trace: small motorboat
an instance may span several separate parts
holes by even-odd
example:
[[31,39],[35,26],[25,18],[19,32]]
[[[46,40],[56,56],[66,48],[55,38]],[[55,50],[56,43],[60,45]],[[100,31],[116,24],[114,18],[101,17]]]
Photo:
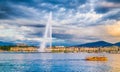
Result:
[[94,56],[92,57],[86,57],[86,59],[84,60],[91,61],[107,61],[109,59],[107,57],[101,56]]

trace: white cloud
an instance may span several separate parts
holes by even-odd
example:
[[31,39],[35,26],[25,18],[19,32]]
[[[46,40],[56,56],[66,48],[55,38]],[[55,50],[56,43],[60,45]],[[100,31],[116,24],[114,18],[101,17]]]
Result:
[[119,8],[120,6],[120,4],[118,3],[116,3],[103,1],[98,4],[101,6],[105,7],[116,8],[114,7]]
[[[74,9],[68,9],[64,7],[60,7],[57,5],[55,5],[44,3],[39,4],[39,6],[43,6],[44,7],[48,6],[53,8],[54,9],[58,9],[57,11],[53,11],[53,24],[52,22],[53,28],[53,33],[61,33],[70,35],[74,36],[68,41],[85,42],[94,41],[98,40],[102,40],[113,41],[114,39],[106,34],[104,29],[104,25],[107,24],[109,24],[116,21],[115,19],[113,20],[105,20],[105,22],[102,18],[106,17],[110,15],[113,15],[119,12],[119,9],[112,10],[105,14],[99,14],[94,11],[95,7],[98,5],[100,1],[94,0],[95,1],[91,0],[82,5],[78,6],[78,8]],[[12,5],[12,7],[21,11],[27,17],[19,18],[15,17],[12,19],[6,19],[0,20],[0,37],[4,37],[16,40],[29,40],[38,41],[42,41],[42,37],[38,37],[37,35],[32,35],[30,34],[34,33],[44,32],[44,29],[34,27],[30,27],[26,25],[33,25],[46,24],[48,17],[49,12],[45,11],[47,10],[42,10],[38,8],[26,6],[24,5]],[[112,6],[113,8],[114,4],[112,3],[110,3],[102,2],[100,5],[108,7]],[[55,38],[54,41],[60,41],[62,42],[66,40],[67,39],[62,40],[62,39]],[[95,25],[97,26],[93,26],[93,24]],[[114,6],[117,7],[118,5]],[[109,40],[110,39],[112,40]]]
[[4,26],[0,26],[0,29],[4,29],[5,27]]

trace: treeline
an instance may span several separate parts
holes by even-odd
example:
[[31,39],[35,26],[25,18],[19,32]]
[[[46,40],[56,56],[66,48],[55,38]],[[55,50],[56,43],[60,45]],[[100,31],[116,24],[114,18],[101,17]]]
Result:
[[11,47],[18,47],[23,48],[32,47],[36,47],[34,46],[0,46],[0,50],[9,51],[10,51]]
[[9,51],[11,47],[15,47],[13,46],[0,46],[0,50],[2,50]]

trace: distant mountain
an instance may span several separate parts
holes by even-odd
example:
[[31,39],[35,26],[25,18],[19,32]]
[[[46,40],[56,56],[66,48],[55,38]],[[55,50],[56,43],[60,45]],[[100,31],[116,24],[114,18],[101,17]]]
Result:
[[[119,46],[120,47],[120,42],[116,43],[115,44],[109,43],[109,42],[105,42],[105,41],[90,42],[91,43],[79,44],[79,45],[73,45],[73,47],[107,47],[107,46]],[[12,46],[17,44],[14,43],[13,42],[3,42],[3,41],[0,41],[0,46]],[[29,45],[29,46],[38,46],[40,44],[35,42],[30,42],[30,43],[26,42],[27,45]],[[68,46],[64,44],[55,44],[55,47],[56,45]],[[53,46],[54,46],[54,43],[53,43]],[[32,44],[31,43],[32,43]],[[68,47],[69,47],[69,46]]]
[[115,46],[119,46],[120,48],[120,42],[114,44]]
[[6,46],[17,45],[14,43],[10,42],[6,42],[0,41],[0,46]]
[[102,47],[113,46],[113,44],[103,41],[97,41],[98,42],[85,43],[87,44],[76,45],[76,47]]

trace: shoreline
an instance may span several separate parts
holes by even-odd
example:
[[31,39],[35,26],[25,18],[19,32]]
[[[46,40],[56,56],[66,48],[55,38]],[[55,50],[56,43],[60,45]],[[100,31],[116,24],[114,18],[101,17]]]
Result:
[[97,52],[99,53],[92,52],[88,53],[90,52],[14,52],[6,51],[2,51],[4,52],[0,52],[1,53],[18,53],[22,54],[20,53],[26,54],[30,54],[28,53],[32,54],[36,53],[34,54],[39,53],[59,53],[57,54],[66,53],[66,54],[69,53],[84,53],[93,54],[91,53],[96,54],[120,54],[120,51],[119,53],[115,53],[103,52]]
[[45,51],[43,52],[38,52],[38,48],[37,47],[29,46],[2,46],[4,47],[1,46],[0,50],[0,54],[1,52],[4,53],[2,52],[7,53],[7,52],[12,53],[84,53],[82,52],[89,53],[107,53],[116,54],[120,54],[120,47],[113,46],[111,47],[57,47],[59,46],[50,48],[45,48]]

